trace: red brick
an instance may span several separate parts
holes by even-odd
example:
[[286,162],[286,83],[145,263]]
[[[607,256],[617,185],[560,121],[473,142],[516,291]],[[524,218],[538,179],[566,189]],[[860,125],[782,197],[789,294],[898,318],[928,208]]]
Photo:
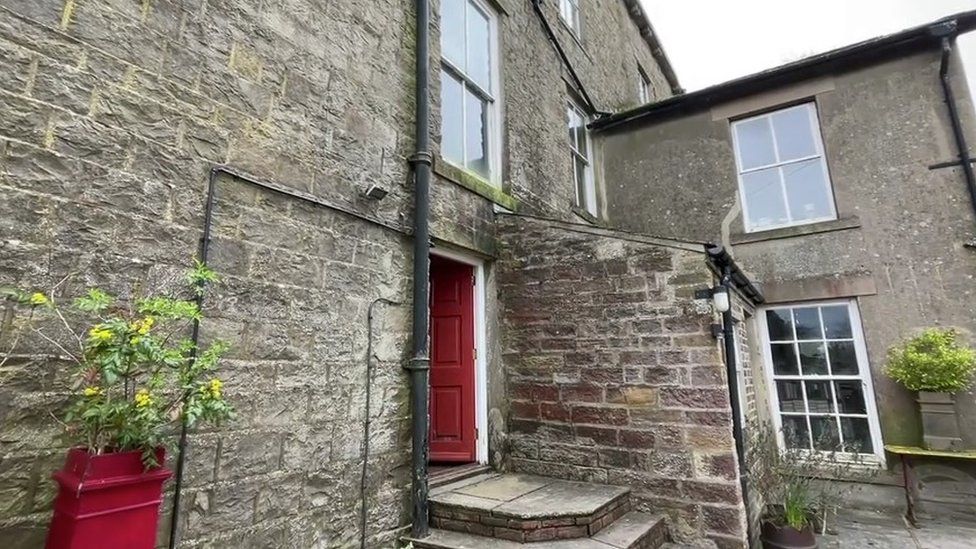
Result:
[[509,384],[509,396],[514,399],[533,401],[548,401],[555,402],[559,400],[559,391],[557,385],[549,385],[531,382],[520,381]]
[[603,389],[601,386],[589,384],[575,384],[573,385],[561,385],[560,388],[561,401],[569,403],[572,402],[600,402],[603,398]]
[[511,412],[513,417],[525,419],[540,419],[540,407],[539,403],[524,401],[511,401]]
[[627,410],[622,408],[617,408],[586,406],[573,406],[572,411],[572,421],[575,423],[581,423],[611,425],[625,425],[629,422],[629,418]]
[[560,403],[542,403],[540,406],[540,414],[542,419],[550,421],[567,422],[571,421],[571,412],[569,407]]

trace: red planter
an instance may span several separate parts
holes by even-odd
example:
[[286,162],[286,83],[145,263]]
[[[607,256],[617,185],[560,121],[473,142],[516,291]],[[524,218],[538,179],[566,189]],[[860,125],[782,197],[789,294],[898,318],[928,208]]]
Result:
[[[152,549],[155,545],[159,510],[162,499],[162,485],[172,474],[167,468],[160,467],[146,471],[141,461],[141,452],[129,452],[94,455],[81,447],[69,450],[64,467],[53,475],[60,488],[54,504],[54,513],[45,549]],[[164,463],[164,449],[158,447],[156,454],[158,463]]]

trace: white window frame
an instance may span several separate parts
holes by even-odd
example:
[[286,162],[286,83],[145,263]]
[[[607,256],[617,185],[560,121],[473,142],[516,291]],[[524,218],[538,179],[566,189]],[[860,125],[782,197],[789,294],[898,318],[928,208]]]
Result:
[[[873,453],[859,453],[860,461],[885,466],[884,444],[879,420],[870,364],[868,359],[857,301],[852,299],[826,301],[783,303],[761,308],[757,312],[760,330],[760,337],[766,382],[769,389],[769,407],[776,434],[776,439],[780,449],[786,448],[781,415],[792,413],[780,411],[777,380],[810,380],[815,381],[854,380],[861,381],[870,435],[872,436]],[[779,375],[774,373],[766,312],[774,309],[832,306],[847,305],[859,375],[802,375],[802,371],[797,375]],[[860,414],[840,414],[836,394],[832,389],[834,412],[832,416],[842,415],[864,417]],[[805,417],[811,416],[803,383],[805,413],[793,413]],[[838,425],[838,436],[843,442],[843,434]],[[804,452],[823,452],[812,448]],[[837,452],[836,456],[843,459],[843,453]],[[819,340],[798,340],[802,341],[821,341]]]
[[649,102],[653,99],[652,84],[650,79],[646,72],[640,64],[638,64],[638,95],[640,104],[644,104]]
[[[735,120],[730,124],[730,128],[736,165],[738,186],[743,212],[744,225],[747,233],[766,231],[786,227],[799,226],[838,219],[832,183],[828,169],[819,120],[817,105],[813,100],[799,104],[774,110],[755,116]],[[743,175],[773,168],[779,168],[815,159],[819,159],[824,176],[824,183],[829,200],[830,214],[822,217],[794,221],[791,214],[781,170],[777,170],[779,177],[779,192],[782,192],[788,222],[772,225],[753,226],[750,220],[749,209],[743,182]],[[816,150],[815,154],[782,162],[779,161],[779,152],[776,146],[776,134],[771,122],[772,115],[796,109],[806,109],[810,119],[811,129]],[[777,159],[774,163],[743,170],[736,127],[743,123],[765,118],[768,122],[774,145],[774,153]]]
[[581,17],[580,0],[559,0],[559,6],[560,16],[565,25],[578,40],[582,40],[581,27]]
[[[583,134],[586,152],[584,153],[580,151],[574,138],[570,143],[570,154],[576,201],[577,206],[595,217],[597,216],[597,208],[596,189],[593,166],[593,149],[589,131],[586,127],[589,118],[586,112],[577,102],[570,98],[567,102],[567,110],[572,112],[579,117],[584,129]],[[585,163],[583,182],[577,181],[575,162],[578,158]],[[567,117],[567,130],[571,121]]]
[[[448,72],[461,82],[462,89],[461,135],[464,140],[467,136],[467,103],[464,99],[463,90],[469,90],[487,102],[487,113],[486,120],[487,126],[486,151],[489,175],[487,181],[497,187],[501,187],[501,88],[498,35],[498,14],[490,4],[482,0],[459,0],[465,3],[465,9],[472,5],[487,17],[489,25],[489,77],[491,90],[486,90],[470,78],[458,67],[442,54],[441,59],[442,72]],[[451,165],[483,178],[482,174],[478,174],[467,168],[467,150],[466,143],[462,143],[462,161],[460,165],[441,154],[442,159]],[[463,29],[465,45],[465,56],[467,53],[467,30]],[[441,111],[442,121],[444,116],[443,105]]]

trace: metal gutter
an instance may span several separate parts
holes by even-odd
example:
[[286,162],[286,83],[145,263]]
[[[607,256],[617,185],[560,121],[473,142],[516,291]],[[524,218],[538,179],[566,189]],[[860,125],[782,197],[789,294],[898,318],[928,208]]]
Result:
[[946,17],[930,23],[850,45],[706,88],[597,119],[589,125],[589,129],[604,131],[633,122],[654,120],[671,116],[687,114],[709,108],[714,105],[806,79],[847,70],[894,58],[903,57],[921,49],[939,47],[941,41],[933,34],[931,29],[948,22],[955,22],[957,33],[964,33],[976,29],[976,9]]

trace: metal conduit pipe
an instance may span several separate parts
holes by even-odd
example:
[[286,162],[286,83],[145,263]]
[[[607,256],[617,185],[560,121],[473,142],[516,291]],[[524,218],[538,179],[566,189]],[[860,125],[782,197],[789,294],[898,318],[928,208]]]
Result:
[[[272,182],[264,181],[226,166],[218,165],[210,168],[201,239],[197,259],[204,265],[208,264],[214,213],[217,198],[216,187],[218,177],[222,174],[230,176],[243,183],[329,209],[399,234],[409,236],[410,231],[326,201],[313,195]],[[187,427],[184,423],[180,430],[175,476],[174,493],[170,519],[168,547],[173,549],[178,545],[180,537],[179,518],[181,512],[183,480],[185,468],[187,442]],[[191,338],[193,345],[190,358],[196,358],[196,347],[199,341],[200,323],[196,319],[192,326]],[[198,308],[202,310],[203,296],[199,294],[194,298]]]
[[939,75],[941,85],[957,149],[957,155],[962,168],[974,213],[976,215],[976,178],[972,164],[973,160],[969,152],[956,101],[948,71],[950,60],[957,31],[956,21],[950,21],[933,28],[932,33],[936,36],[941,37],[942,53]]
[[415,152],[410,159],[414,174],[415,193],[413,257],[413,352],[411,360],[405,367],[409,370],[411,382],[412,422],[411,487],[412,511],[412,536],[416,538],[426,537],[429,532],[428,501],[429,405],[429,365],[428,342],[429,303],[429,231],[430,187],[432,156],[430,149],[430,88],[429,84],[430,68],[429,52],[430,32],[430,0],[416,0],[416,31],[415,35],[416,63],[415,91],[416,113]]

